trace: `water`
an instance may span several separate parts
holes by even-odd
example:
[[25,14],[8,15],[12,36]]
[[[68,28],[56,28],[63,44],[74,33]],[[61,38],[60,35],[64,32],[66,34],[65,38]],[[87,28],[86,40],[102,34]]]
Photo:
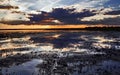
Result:
[[51,30],[49,31],[45,30],[45,31],[32,30],[32,31],[25,30],[23,31],[0,31],[0,75],[120,75],[120,32],[114,31],[61,31],[55,31]]
[[32,59],[34,60],[30,61],[24,63],[20,65],[12,65],[12,66],[8,68],[9,67],[5,68],[7,67],[2,68],[2,74],[5,75],[9,74],[12,75],[16,75],[14,74],[19,75],[29,75],[36,74],[34,75],[40,74],[38,72],[38,68],[37,70],[36,66],[44,61],[40,60],[41,59]]

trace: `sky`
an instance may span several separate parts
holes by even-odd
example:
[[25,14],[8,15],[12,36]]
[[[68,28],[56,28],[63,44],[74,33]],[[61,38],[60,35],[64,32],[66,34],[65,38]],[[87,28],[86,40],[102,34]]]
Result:
[[64,25],[68,24],[81,25],[85,24],[86,25],[119,25],[120,23],[120,0],[0,0],[0,25],[1,23],[3,27],[4,24],[13,25],[21,25],[19,24],[28,25],[36,24],[39,25],[39,24],[46,25]]

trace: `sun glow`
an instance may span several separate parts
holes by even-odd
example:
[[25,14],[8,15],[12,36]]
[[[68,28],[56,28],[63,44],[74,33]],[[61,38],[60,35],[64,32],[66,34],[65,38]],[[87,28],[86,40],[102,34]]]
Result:
[[68,28],[84,28],[88,26],[86,25],[10,25],[0,24],[0,29],[55,29]]

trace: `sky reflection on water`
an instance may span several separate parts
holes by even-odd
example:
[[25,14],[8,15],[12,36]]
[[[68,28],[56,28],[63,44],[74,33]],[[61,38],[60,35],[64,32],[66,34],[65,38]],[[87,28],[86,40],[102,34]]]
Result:
[[[31,65],[31,64],[35,67],[31,67],[31,70],[36,70],[36,66],[41,63],[40,62],[36,63],[36,57],[41,59],[41,57],[43,57],[43,61],[48,61],[46,58],[46,56],[44,57],[40,54],[51,56],[47,58],[50,59],[51,59],[51,64],[53,67],[49,67],[53,69],[54,66],[53,64],[54,58],[50,57],[53,55],[51,54],[57,54],[58,57],[63,60],[64,57],[66,59],[66,63],[68,66],[65,71],[69,73],[65,75],[86,75],[90,74],[95,75],[104,75],[109,74],[113,75],[117,74],[120,70],[118,65],[120,65],[120,59],[116,58],[119,56],[120,48],[120,32],[108,31],[103,32],[101,31],[77,31],[73,32],[69,31],[65,31],[59,32],[53,31],[51,32],[45,32],[19,33],[0,33],[0,34],[2,37],[0,39],[0,63],[2,63],[2,60],[7,59],[12,56],[13,57],[17,55],[22,55],[22,54],[26,55],[30,54],[29,61],[25,61],[15,67],[13,64],[9,64],[8,66],[9,68],[1,66],[0,68],[1,70],[2,75],[6,75],[6,73],[5,69],[9,69],[8,70],[10,74],[13,73],[12,69],[16,69],[16,75],[24,75],[25,72],[28,68],[27,69],[28,66],[27,65]],[[30,71],[27,72],[27,75],[36,75],[43,73],[43,71],[41,70],[45,70],[45,73],[43,74],[47,75],[47,68],[42,69],[44,68],[38,67],[41,69],[36,71],[33,71],[36,73],[32,74],[34,73]],[[70,63],[73,65],[72,69],[73,73],[70,72]],[[22,64],[26,65],[27,66],[23,67],[24,71],[20,70]],[[52,69],[50,75],[54,74]],[[68,61],[72,59],[74,59],[73,62],[69,62],[71,61]],[[103,55],[107,56],[109,57],[104,57]],[[12,63],[16,63],[14,60]],[[88,63],[89,64],[85,64],[87,61]],[[80,69],[80,65],[81,65],[81,71]],[[73,58],[73,57],[77,57],[78,58]],[[34,56],[31,55],[35,55],[35,59]],[[97,55],[101,55],[100,57]],[[65,68],[63,65],[63,69]],[[96,74],[92,74],[95,73],[96,71]],[[83,64],[81,64],[81,63],[85,63]],[[21,72],[21,74],[18,73]],[[100,69],[99,71],[97,70]],[[89,57],[89,61],[88,59]],[[75,62],[75,66],[74,64]]]

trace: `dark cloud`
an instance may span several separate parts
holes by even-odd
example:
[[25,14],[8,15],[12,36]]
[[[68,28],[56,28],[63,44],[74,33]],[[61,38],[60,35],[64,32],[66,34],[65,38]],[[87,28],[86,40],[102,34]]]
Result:
[[50,18],[50,17],[49,13],[45,12],[41,12],[41,14],[28,14],[31,16],[29,18],[31,22],[39,23],[41,21],[45,19]]
[[60,8],[56,8],[52,10],[52,12],[47,13],[49,12],[43,12],[40,14],[29,14],[33,17],[30,17],[30,21],[35,22],[40,22],[45,19],[53,18],[59,20],[59,21],[64,23],[65,24],[80,24],[81,23],[80,19],[83,19],[81,18],[92,16],[96,14],[92,11],[85,9],[81,12],[75,12],[75,11],[74,7],[73,9],[66,9]]
[[120,25],[120,17],[115,17],[117,18],[108,18],[100,21],[99,23],[103,24],[116,25]]
[[83,12],[75,12],[74,13],[75,9],[67,9],[59,8],[55,8],[57,9],[53,9],[53,10],[50,14],[52,17],[57,19],[60,20],[60,21],[65,23],[66,24],[76,24],[80,23],[80,19],[83,19],[81,18],[92,16],[96,14],[90,11],[91,10],[84,9]]
[[110,11],[105,13],[105,15],[120,15],[120,10],[113,10],[115,11]]
[[16,25],[23,24],[27,24],[25,25],[29,24],[33,24],[31,22],[22,20],[16,20],[12,21],[0,21],[0,23],[7,24]]
[[25,16],[26,13],[19,11],[15,11],[15,10],[10,13],[13,13],[24,14]]
[[14,6],[6,5],[8,6],[2,5],[0,5],[0,9],[18,9],[20,7],[16,6]]
[[[120,17],[112,18],[106,18],[102,20],[87,21],[81,21],[81,19],[84,19],[82,18],[93,16],[97,14],[96,12],[98,11],[96,10],[91,11],[87,9],[84,9],[80,12],[75,12],[76,9],[72,8],[72,9],[57,8],[54,9],[50,12],[46,12],[42,11],[41,14],[28,14],[32,17],[29,17],[30,21],[31,22],[25,24],[56,24],[58,23],[46,22],[47,19],[47,21],[51,19],[54,19],[59,21],[65,24],[91,24],[89,25],[94,24],[105,24],[109,25],[107,24],[111,25],[113,24],[115,25],[119,25],[120,23],[119,18],[120,20]],[[120,11],[108,11],[110,12],[107,12],[103,15],[118,15]]]

